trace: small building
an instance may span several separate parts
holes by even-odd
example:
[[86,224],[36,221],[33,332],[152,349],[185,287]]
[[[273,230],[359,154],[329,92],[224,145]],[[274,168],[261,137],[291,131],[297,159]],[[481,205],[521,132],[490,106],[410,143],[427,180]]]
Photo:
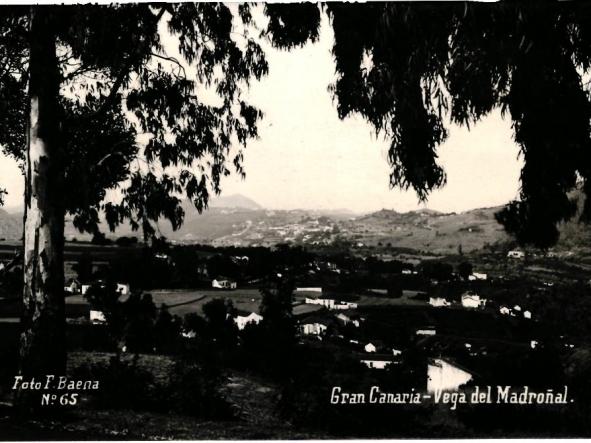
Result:
[[468,308],[484,308],[487,300],[485,299],[481,299],[478,295],[473,293],[467,292],[461,296],[461,302],[463,307]]
[[246,325],[251,323],[254,324],[259,324],[259,323],[263,318],[262,316],[254,312],[244,316],[240,315],[238,315],[234,320],[234,321],[237,326],[239,330],[243,330],[246,326]]
[[322,291],[322,287],[297,287],[296,290],[296,292],[314,292],[321,293]]
[[306,297],[305,302],[307,304],[320,305],[326,307],[330,309],[334,306],[336,300],[332,299],[322,298],[314,298]]
[[526,256],[525,255],[524,251],[518,250],[512,250],[507,253],[507,257],[509,258],[518,259],[522,259]]
[[188,331],[183,331],[181,332],[181,336],[188,339],[192,339],[196,337],[196,332],[192,330]]
[[371,357],[364,355],[360,357],[360,362],[366,365],[370,369],[386,369],[389,365],[398,363],[396,362],[398,361],[394,359],[392,355],[384,354],[372,354]]
[[429,304],[434,307],[446,307],[451,305],[451,303],[447,301],[447,299],[440,297],[430,297],[429,300]]
[[532,317],[532,315],[530,311],[527,310],[523,312],[523,315],[525,319],[531,319]]
[[499,310],[500,314],[505,315],[510,315],[512,311],[511,310],[511,309],[505,306],[501,306]]
[[331,320],[318,316],[313,316],[303,319],[300,323],[300,331],[305,335],[314,335],[318,336],[323,335],[327,331],[329,326],[333,323]]
[[212,282],[212,288],[230,290],[236,289],[238,284],[234,281],[229,280],[225,279],[213,279]]
[[357,309],[358,305],[357,303],[339,301],[334,303],[333,304],[329,309],[338,310],[340,310]]
[[130,288],[129,284],[121,283],[117,283],[117,285],[116,292],[117,292],[121,295],[129,295],[130,293]]
[[106,318],[103,312],[98,310],[90,310],[89,317],[90,322],[94,324],[101,324],[106,323]]
[[328,327],[324,324],[319,322],[308,322],[301,325],[301,330],[304,335],[321,335],[325,333]]
[[487,274],[485,273],[480,273],[474,272],[467,278],[471,281],[480,280],[487,280]]
[[367,343],[364,347],[365,352],[370,353],[375,353],[377,348],[376,347],[374,344],[370,342],[371,343]]
[[86,284],[86,285],[84,284],[82,285],[81,286],[81,294],[84,295],[86,294],[88,290],[91,286],[91,285]]
[[473,373],[446,359],[439,358],[429,360],[427,371],[427,392],[434,393],[437,391],[458,391],[461,386],[473,379]]
[[70,279],[64,289],[65,292],[71,294],[77,294],[81,292],[81,285],[79,281],[75,279]]
[[416,330],[416,335],[419,335],[432,336],[436,335],[436,329],[433,327],[427,327],[425,328]]

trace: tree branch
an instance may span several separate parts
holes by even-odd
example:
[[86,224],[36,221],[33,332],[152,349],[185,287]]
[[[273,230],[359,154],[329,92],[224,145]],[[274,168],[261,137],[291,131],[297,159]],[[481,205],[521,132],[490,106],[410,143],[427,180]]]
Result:
[[186,80],[187,77],[185,67],[181,64],[179,60],[173,57],[165,56],[160,54],[154,53],[150,54],[157,58],[174,63],[175,64],[182,70],[183,76]]
[[[129,57],[127,63],[124,63],[119,71],[108,95],[103,103],[96,112],[88,115],[85,119],[92,119],[97,117],[108,111],[108,110],[114,103],[117,97],[118,92],[124,81],[129,74],[133,65],[133,58]],[[159,11],[155,18],[157,24],[167,10],[167,6],[165,4]]]

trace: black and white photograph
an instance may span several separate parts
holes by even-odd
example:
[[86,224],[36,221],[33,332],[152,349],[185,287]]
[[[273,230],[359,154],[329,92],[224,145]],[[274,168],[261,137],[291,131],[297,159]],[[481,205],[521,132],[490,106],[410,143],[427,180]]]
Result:
[[230,2],[25,2],[0,4],[0,441],[458,439],[591,438],[591,1],[541,1],[254,3]]

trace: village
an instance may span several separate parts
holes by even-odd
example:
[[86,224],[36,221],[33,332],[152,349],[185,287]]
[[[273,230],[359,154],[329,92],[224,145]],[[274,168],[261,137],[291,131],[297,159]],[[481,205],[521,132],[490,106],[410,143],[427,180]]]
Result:
[[[215,299],[230,302],[234,309],[230,314],[239,334],[248,328],[257,326],[264,318],[260,311],[261,289],[270,280],[280,280],[289,275],[294,282],[291,311],[297,330],[298,342],[302,345],[329,349],[357,362],[370,371],[390,370],[408,363],[407,355],[420,351],[425,356],[423,385],[414,387],[433,393],[439,391],[457,391],[469,384],[494,382],[494,370],[487,369],[487,362],[512,347],[523,355],[534,352],[548,342],[560,341],[563,349],[572,351],[576,342],[565,334],[550,338],[543,325],[543,312],[535,312],[542,295],[553,289],[554,282],[532,281],[527,294],[509,294],[506,289],[512,285],[498,269],[478,270],[463,257],[455,267],[443,261],[428,261],[414,265],[397,260],[385,261],[371,257],[339,256],[319,256],[300,248],[281,247],[274,250],[262,248],[241,248],[238,255],[233,248],[195,252],[200,248],[184,246],[153,252],[148,260],[169,278],[176,268],[183,268],[183,280],[189,279],[195,287],[187,287],[187,280],[182,283],[183,288],[164,289],[138,285],[146,277],[125,279],[125,272],[117,271],[115,261],[111,265],[86,255],[71,263],[70,276],[65,287],[68,323],[102,328],[108,321],[108,316],[87,296],[91,287],[105,288],[111,273],[122,277],[113,287],[120,302],[125,302],[134,292],[143,291],[148,293],[156,306],[163,306],[183,324],[178,333],[186,340],[194,339],[198,332],[189,328],[181,317],[191,314],[203,315],[203,306]],[[526,255],[520,250],[508,250],[503,261],[512,266],[520,265]],[[125,264],[130,271],[135,260],[141,269],[141,259],[134,258]],[[268,261],[274,254],[274,266],[257,262]],[[191,269],[195,275],[187,276],[186,269]],[[191,249],[196,255],[186,254]]]
[[[507,246],[468,254],[426,256],[418,252],[367,251],[347,246],[340,249],[313,248],[290,244],[265,247],[159,244],[148,247],[142,244],[101,246],[79,243],[69,245],[66,251],[65,301],[69,353],[73,354],[73,370],[102,374],[122,370],[102,362],[109,356],[128,362],[130,374],[117,374],[113,393],[134,382],[149,363],[149,373],[163,384],[172,362],[188,354],[200,368],[215,362],[215,370],[225,381],[217,388],[226,393],[235,384],[247,387],[254,376],[272,403],[289,398],[289,420],[307,422],[326,417],[309,429],[347,430],[345,423],[360,415],[382,427],[376,410],[329,409],[332,387],[341,385],[344,392],[367,392],[375,385],[383,392],[414,393],[428,399],[417,403],[368,403],[366,407],[387,407],[386,416],[404,405],[404,413],[423,410],[430,404],[443,407],[441,414],[485,414],[471,404],[436,402],[445,393],[469,397],[484,386],[530,386],[531,390],[559,392],[569,374],[563,371],[564,364],[584,354],[591,332],[579,318],[591,313],[591,273],[554,256]],[[20,308],[19,288],[20,258],[18,251],[7,248],[0,250],[0,327],[16,341]],[[140,404],[152,409],[151,391],[127,394],[123,405]],[[105,395],[99,390],[83,394],[87,401]],[[7,387],[12,383],[10,367],[1,375]],[[201,378],[187,374],[184,383]],[[0,393],[5,402],[10,392],[7,388]],[[422,412],[411,420],[423,423]],[[224,394],[226,401],[235,402],[232,395]]]

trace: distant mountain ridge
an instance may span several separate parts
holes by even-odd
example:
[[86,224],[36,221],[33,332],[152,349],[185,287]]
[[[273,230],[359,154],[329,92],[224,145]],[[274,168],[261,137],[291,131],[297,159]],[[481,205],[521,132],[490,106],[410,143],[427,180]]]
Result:
[[209,202],[209,208],[237,208],[255,210],[259,210],[264,208],[253,200],[240,194],[232,194],[227,196],[220,196],[212,198]]
[[[214,198],[209,208],[200,215],[189,201],[184,202],[185,222],[179,230],[173,231],[168,222],[163,220],[159,224],[160,233],[170,240],[182,243],[201,243],[222,246],[269,246],[286,242],[304,245],[324,245],[345,241],[357,248],[378,247],[391,247],[407,248],[430,253],[449,254],[456,253],[460,249],[465,252],[478,250],[487,245],[502,244],[512,240],[493,216],[501,207],[481,208],[459,213],[444,213],[427,209],[406,212],[384,209],[366,214],[357,215],[351,212],[323,210],[267,210],[250,198],[237,194]],[[584,245],[591,247],[591,229],[572,220],[561,227],[562,234],[558,248],[571,249]],[[0,239],[17,240],[22,237],[22,214],[11,214],[0,208]],[[129,224],[124,224],[114,233],[110,233],[103,222],[101,228],[109,237],[128,236],[141,236],[141,233],[132,231]],[[90,240],[90,235],[79,233],[68,220],[64,231],[67,239]]]

